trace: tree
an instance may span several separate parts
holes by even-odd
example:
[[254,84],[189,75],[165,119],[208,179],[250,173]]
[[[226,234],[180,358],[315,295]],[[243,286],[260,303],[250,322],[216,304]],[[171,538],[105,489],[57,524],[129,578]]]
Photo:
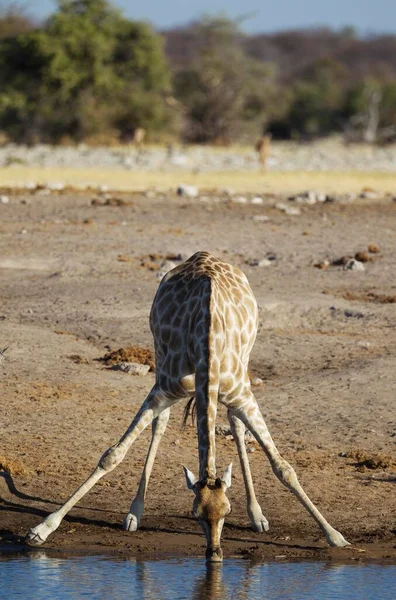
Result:
[[175,77],[175,95],[185,105],[187,120],[185,136],[189,141],[202,142],[230,141],[240,132],[245,122],[255,122],[254,126],[261,130],[262,123],[257,126],[256,121],[263,121],[266,102],[273,85],[274,72],[268,65],[247,57],[238,41],[242,36],[234,22],[222,18],[203,20],[198,26],[200,30],[201,47],[197,53],[197,57],[191,67],[178,72]]
[[[127,20],[105,0],[60,0],[58,10],[46,23],[43,29],[4,40],[0,45],[0,83],[3,91],[0,95],[0,125],[11,129],[14,137],[35,137],[56,140],[65,135],[78,139],[108,131],[123,133],[123,128],[133,129],[138,126],[153,130],[160,128],[166,123],[168,110],[164,98],[169,86],[170,78],[163,54],[161,40],[148,25]],[[17,96],[19,100],[17,111],[13,105]]]

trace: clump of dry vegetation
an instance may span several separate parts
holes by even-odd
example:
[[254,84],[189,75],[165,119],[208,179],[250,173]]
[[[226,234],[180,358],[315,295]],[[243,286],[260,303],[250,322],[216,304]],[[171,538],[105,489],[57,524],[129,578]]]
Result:
[[346,291],[342,296],[347,300],[352,301],[356,301],[371,302],[381,304],[391,304],[396,303],[396,294],[383,294],[372,291],[364,292],[360,293],[358,292]]
[[107,353],[102,357],[97,359],[109,366],[119,363],[126,362],[133,362],[150,366],[150,371],[154,371],[155,369],[154,355],[151,349],[135,346],[130,346],[118,349]]
[[379,453],[374,453],[363,450],[355,450],[347,453],[346,457],[355,460],[354,466],[356,466],[357,470],[363,472],[367,469],[385,469],[396,466],[396,460],[392,456]]
[[0,454],[0,470],[5,472],[12,476],[26,476],[29,472],[24,466],[21,462],[16,459],[8,458]]

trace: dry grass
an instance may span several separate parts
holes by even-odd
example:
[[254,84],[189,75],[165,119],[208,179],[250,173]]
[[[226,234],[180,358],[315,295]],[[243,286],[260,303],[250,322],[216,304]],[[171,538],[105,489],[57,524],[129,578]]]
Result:
[[326,193],[358,193],[364,188],[371,188],[385,194],[396,187],[396,173],[330,172],[271,172],[267,173],[234,171],[205,173],[173,172],[135,172],[113,169],[47,168],[15,166],[0,169],[0,186],[21,188],[27,183],[33,181],[40,184],[56,181],[75,187],[106,185],[112,190],[125,191],[139,191],[154,187],[170,190],[175,190],[180,183],[195,185],[204,190],[232,189],[238,192],[267,193],[294,193],[309,189],[316,189]]
[[29,472],[24,466],[21,462],[15,459],[8,458],[0,454],[0,471],[4,471],[8,473],[12,476],[26,476]]
[[108,353],[99,359],[107,365],[112,365],[123,362],[133,362],[148,365],[151,371],[154,371],[154,357],[153,353],[150,349],[137,346],[130,346],[128,347],[122,348]]

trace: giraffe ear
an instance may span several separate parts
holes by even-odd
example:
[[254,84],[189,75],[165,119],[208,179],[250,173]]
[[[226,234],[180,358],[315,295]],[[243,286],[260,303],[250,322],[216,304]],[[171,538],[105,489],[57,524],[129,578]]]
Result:
[[185,467],[183,465],[184,472],[186,479],[187,487],[195,493],[196,491],[196,484],[198,480],[197,479],[193,473]]
[[232,463],[230,463],[230,464],[225,470],[223,474],[222,481],[224,482],[226,489],[230,487],[231,485],[232,465]]

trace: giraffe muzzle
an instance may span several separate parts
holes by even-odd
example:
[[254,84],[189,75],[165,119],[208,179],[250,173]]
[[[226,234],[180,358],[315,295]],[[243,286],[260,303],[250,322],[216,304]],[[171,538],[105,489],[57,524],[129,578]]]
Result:
[[221,548],[222,547],[218,547],[210,548],[212,547],[207,547],[206,552],[206,558],[207,562],[222,562],[223,558],[223,552]]

